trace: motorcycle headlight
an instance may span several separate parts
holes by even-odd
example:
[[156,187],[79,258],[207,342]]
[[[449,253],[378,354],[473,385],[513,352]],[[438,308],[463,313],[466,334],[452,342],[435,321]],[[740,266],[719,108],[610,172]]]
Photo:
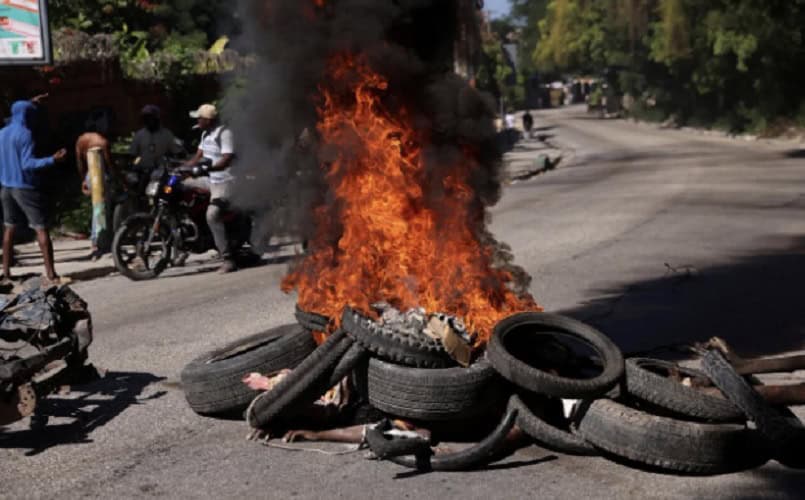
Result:
[[159,186],[159,182],[157,181],[151,181],[147,186],[145,192],[146,196],[153,197],[157,195],[157,193]]

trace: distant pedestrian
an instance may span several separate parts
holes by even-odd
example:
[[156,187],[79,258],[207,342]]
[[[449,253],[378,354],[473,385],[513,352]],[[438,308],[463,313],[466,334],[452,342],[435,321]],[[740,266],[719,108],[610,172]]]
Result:
[[[89,258],[93,261],[98,260],[103,254],[109,242],[107,209],[111,208],[108,202],[111,194],[110,179],[119,178],[118,172],[113,171],[115,166],[111,158],[109,141],[102,134],[95,132],[86,132],[77,139],[75,150],[79,177],[82,181],[82,193],[93,197],[93,205],[91,219],[91,251]],[[93,176],[89,168],[88,155],[93,150],[98,150],[101,163],[99,175]]]
[[47,96],[39,96],[29,101],[18,101],[13,103],[11,110],[12,116],[9,124],[0,130],[0,182],[2,189],[1,196],[5,229],[3,240],[3,273],[6,280],[12,276],[10,271],[14,237],[16,227],[27,219],[29,226],[36,232],[39,248],[43,255],[46,284],[58,284],[62,282],[55,271],[52,242],[48,230],[48,220],[47,199],[42,188],[43,182],[42,176],[49,167],[64,160],[67,153],[65,149],[61,149],[52,156],[43,158],[35,158],[34,153],[35,146],[32,131],[34,125],[37,103]]
[[532,138],[532,131],[534,124],[534,119],[529,110],[526,111],[522,118],[523,126],[525,132],[528,138]]

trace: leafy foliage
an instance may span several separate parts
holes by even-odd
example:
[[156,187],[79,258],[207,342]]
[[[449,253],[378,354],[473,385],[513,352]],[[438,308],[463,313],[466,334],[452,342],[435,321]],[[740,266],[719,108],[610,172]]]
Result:
[[[57,61],[68,61],[84,58],[118,58],[125,74],[132,78],[163,81],[179,85],[186,75],[229,69],[237,62],[230,51],[223,50],[226,39],[216,38],[216,31],[236,27],[231,2],[219,0],[50,0],[49,5],[51,22],[57,29],[53,38]],[[208,49],[211,44],[216,48],[212,53]]]
[[525,23],[523,42],[531,53],[534,66],[538,69],[616,74],[622,90],[639,98],[643,107],[654,107],[684,122],[721,125],[732,130],[763,129],[782,119],[805,121],[803,93],[805,75],[800,70],[805,54],[805,0],[575,0],[511,0],[515,21]]

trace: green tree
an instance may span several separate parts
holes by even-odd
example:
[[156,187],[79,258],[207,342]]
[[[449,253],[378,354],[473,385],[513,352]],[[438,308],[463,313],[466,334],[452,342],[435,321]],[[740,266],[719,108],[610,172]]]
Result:
[[657,108],[684,121],[722,126],[733,130],[754,129],[762,130],[782,120],[796,120],[805,123],[804,77],[799,69],[805,61],[805,0],[712,0],[705,2],[694,0],[551,0],[547,3],[534,0],[512,0],[523,14],[529,8],[543,13],[538,20],[529,19],[529,32],[538,34],[536,38],[525,38],[533,55],[533,62],[538,69],[570,72],[615,72],[623,90],[657,104]]

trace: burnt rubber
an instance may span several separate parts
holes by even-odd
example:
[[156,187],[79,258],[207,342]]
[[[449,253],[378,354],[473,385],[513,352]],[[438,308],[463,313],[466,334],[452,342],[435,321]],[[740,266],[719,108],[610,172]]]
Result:
[[283,413],[290,413],[301,405],[312,403],[326,390],[333,368],[350,348],[353,343],[341,329],[332,335],[271,390],[260,394],[255,398],[246,410],[246,419],[250,426],[256,429],[266,429],[272,421]]
[[310,333],[298,325],[292,324],[277,327],[233,342],[223,347],[212,350],[198,357],[185,366],[180,376],[186,399],[193,410],[202,415],[232,415],[241,413],[249,404],[257,393],[246,386],[241,379],[253,372],[267,374],[295,367],[317,347]]
[[295,311],[295,317],[300,325],[309,330],[323,332],[327,330],[330,320],[326,317],[315,313],[304,311],[297,304]]
[[350,347],[335,366],[328,380],[327,385],[328,389],[333,387],[339,383],[353,371],[353,369],[368,358],[368,351],[360,345],[350,341]]
[[577,434],[560,429],[551,425],[535,415],[519,396],[513,395],[509,401],[509,408],[516,410],[518,414],[516,422],[517,426],[532,438],[552,450],[572,455],[591,456],[601,455],[596,449]]
[[[582,399],[592,398],[604,395],[618,383],[624,372],[624,361],[620,350],[610,339],[594,328],[571,318],[549,313],[529,313],[516,314],[505,319],[496,325],[487,350],[487,356],[495,369],[505,378],[519,387],[534,392],[555,397]],[[545,336],[560,334],[584,341],[596,351],[603,365],[602,373],[592,378],[584,379],[570,378],[554,375],[519,360],[508,351],[506,344],[510,337],[526,328],[530,330],[529,334]]]
[[763,398],[733,367],[720,351],[711,349],[702,357],[702,367],[718,389],[736,406],[742,410],[746,417],[754,422],[758,431],[768,439],[773,451],[773,458],[782,464],[794,468],[805,468],[805,426],[789,410],[779,411],[768,404]]
[[601,399],[591,402],[582,412],[579,423],[579,432],[584,439],[598,448],[619,457],[660,469],[677,472],[700,474],[715,474],[739,471],[759,466],[768,461],[769,455],[762,435],[739,424],[716,424],[685,421],[653,415],[628,407],[609,399]]
[[728,400],[723,397],[708,395],[656,372],[670,373],[674,371],[691,378],[709,380],[707,375],[697,370],[681,367],[675,363],[667,361],[647,358],[632,358],[626,360],[626,391],[632,396],[660,407],[681,416],[718,422],[739,422],[745,419],[743,412]]
[[458,367],[435,369],[407,367],[372,358],[369,363],[367,389],[369,403],[379,410],[398,417],[426,421],[440,421],[466,419],[490,413],[502,408],[508,394],[505,384],[486,359],[482,357],[468,368]]
[[[477,469],[489,464],[496,459],[506,442],[507,436],[514,426],[517,415],[517,410],[509,409],[496,429],[485,439],[473,446],[455,453],[440,455],[434,455],[430,449],[415,456],[394,456],[398,453],[390,453],[385,450],[379,440],[387,441],[385,437],[380,433],[367,432],[367,441],[373,452],[376,447],[382,452],[386,451],[387,460],[402,466],[427,472],[432,471],[461,471]],[[422,450],[421,443],[413,443],[413,451],[418,452]]]
[[432,451],[429,440],[423,437],[414,437],[395,439],[387,439],[383,432],[392,429],[392,424],[387,418],[380,422],[372,426],[367,427],[366,434],[366,443],[374,455],[381,460],[385,460],[390,458],[409,455],[420,456],[426,455],[428,456],[432,455]]
[[349,308],[345,308],[342,317],[342,326],[355,341],[362,345],[376,357],[394,363],[407,366],[425,368],[443,368],[457,365],[448,354],[441,342],[424,335],[416,338],[401,334],[391,329],[383,327]]

